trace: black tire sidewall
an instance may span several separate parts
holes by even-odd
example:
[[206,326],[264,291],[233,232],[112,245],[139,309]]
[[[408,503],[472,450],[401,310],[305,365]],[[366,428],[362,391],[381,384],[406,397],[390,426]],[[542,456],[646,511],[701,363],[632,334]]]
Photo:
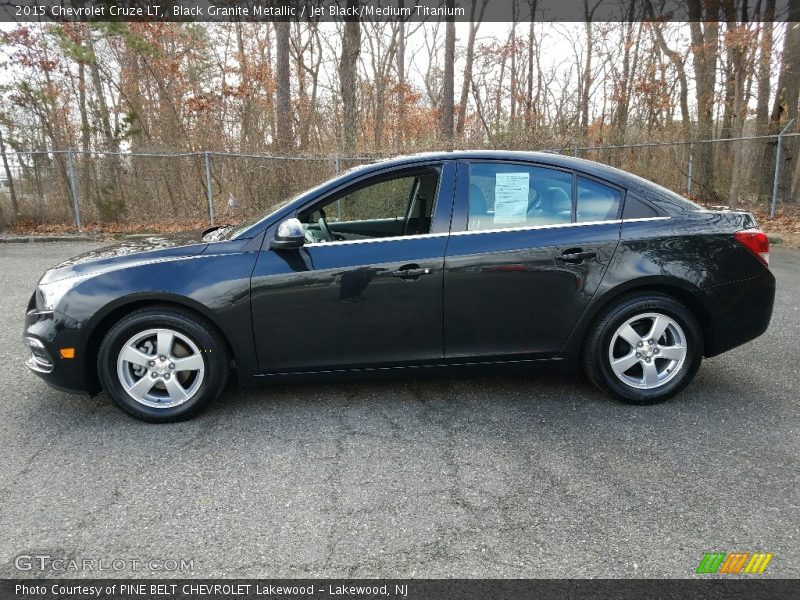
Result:
[[[192,417],[205,408],[219,393],[224,386],[227,367],[223,349],[210,331],[187,315],[172,311],[145,310],[133,313],[113,326],[104,339],[98,352],[98,373],[103,387],[112,399],[121,409],[135,417],[150,422],[165,422],[178,421]],[[205,377],[194,397],[182,404],[174,407],[161,409],[141,404],[128,395],[119,380],[117,372],[117,361],[120,350],[129,339],[140,332],[156,328],[166,328],[174,330],[186,336],[196,344],[204,361]]]
[[[634,296],[619,304],[608,312],[605,318],[601,321],[599,330],[594,333],[592,352],[596,353],[592,361],[604,386],[625,402],[639,404],[652,404],[667,400],[685,388],[691,381],[699,368],[702,358],[703,337],[698,322],[691,312],[679,302],[664,296]],[[663,314],[675,320],[680,326],[686,337],[687,355],[680,373],[663,386],[650,390],[634,388],[623,383],[611,369],[608,350],[612,338],[617,329],[626,321],[634,316],[654,311]]]

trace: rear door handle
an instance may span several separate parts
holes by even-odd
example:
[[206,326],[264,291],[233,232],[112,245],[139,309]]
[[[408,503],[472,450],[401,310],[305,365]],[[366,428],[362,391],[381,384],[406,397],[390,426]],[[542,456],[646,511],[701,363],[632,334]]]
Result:
[[556,257],[556,260],[571,264],[579,264],[586,260],[597,258],[597,252],[590,250],[584,251],[580,249],[572,249],[574,250],[569,250]]
[[392,276],[404,279],[417,279],[423,275],[430,274],[432,269],[428,268],[421,268],[415,264],[405,265],[392,272]]

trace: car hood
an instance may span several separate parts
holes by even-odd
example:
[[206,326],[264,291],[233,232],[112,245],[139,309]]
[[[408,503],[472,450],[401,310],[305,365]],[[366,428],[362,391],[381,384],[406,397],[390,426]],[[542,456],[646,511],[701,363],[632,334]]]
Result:
[[84,253],[52,267],[41,278],[40,283],[48,283],[71,277],[112,270],[132,265],[200,254],[209,244],[203,240],[203,231],[193,231],[176,234],[150,236],[121,242]]

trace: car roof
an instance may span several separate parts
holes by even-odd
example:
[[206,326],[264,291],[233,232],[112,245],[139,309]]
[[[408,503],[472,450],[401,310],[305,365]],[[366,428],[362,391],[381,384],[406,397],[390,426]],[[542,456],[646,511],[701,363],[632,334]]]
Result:
[[[593,161],[551,152],[532,151],[474,150],[456,150],[452,151],[426,152],[400,156],[382,160],[352,169],[351,172],[359,172],[363,173],[369,170],[408,165],[420,162],[452,160],[495,160],[533,162],[561,168],[575,170],[590,175],[627,187],[633,183],[632,179],[640,179],[622,170]],[[639,180],[653,185],[657,185],[645,180]]]

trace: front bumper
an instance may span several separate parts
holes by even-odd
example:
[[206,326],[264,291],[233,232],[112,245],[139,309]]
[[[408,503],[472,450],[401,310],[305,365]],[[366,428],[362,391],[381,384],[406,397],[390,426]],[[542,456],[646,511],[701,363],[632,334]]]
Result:
[[[74,393],[91,392],[87,383],[85,367],[85,349],[83,339],[83,333],[80,323],[56,311],[40,311],[30,308],[26,314],[23,338],[23,343],[26,351],[25,364],[29,369],[44,380],[48,385],[61,390]],[[61,358],[60,348],[75,348],[75,357],[70,359]]]

